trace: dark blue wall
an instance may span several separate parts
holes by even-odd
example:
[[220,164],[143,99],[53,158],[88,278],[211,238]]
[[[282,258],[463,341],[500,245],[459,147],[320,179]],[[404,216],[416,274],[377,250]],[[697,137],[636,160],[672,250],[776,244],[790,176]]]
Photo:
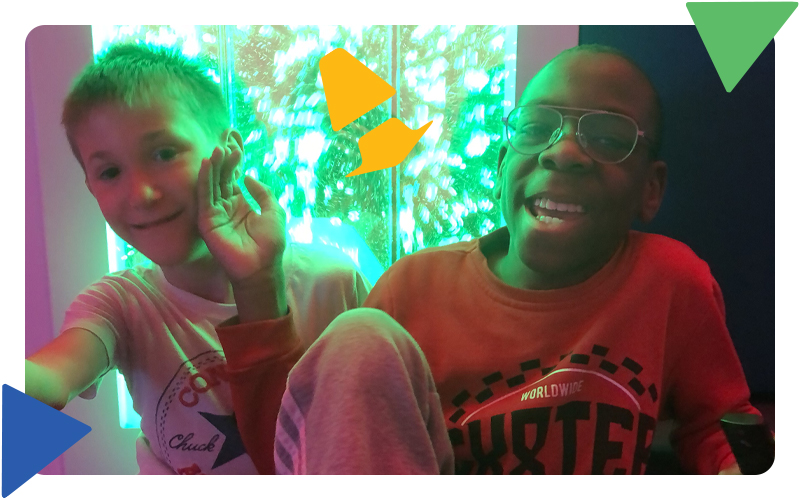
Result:
[[599,43],[617,47],[634,59],[651,78],[663,101],[665,120],[663,156],[669,167],[667,193],[659,215],[645,230],[670,236],[687,244],[708,263],[722,290],[726,304],[728,326],[754,396],[774,394],[775,368],[775,126],[775,48],[773,40],[730,94],[726,92],[697,31],[694,26],[580,26],[580,44]]

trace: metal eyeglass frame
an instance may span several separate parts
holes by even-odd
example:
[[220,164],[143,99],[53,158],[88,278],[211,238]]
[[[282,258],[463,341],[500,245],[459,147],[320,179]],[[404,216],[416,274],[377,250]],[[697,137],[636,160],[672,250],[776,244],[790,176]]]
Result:
[[[644,131],[640,129],[637,122],[632,118],[623,114],[603,110],[565,107],[539,104],[531,104],[516,107],[508,114],[510,115],[501,119],[505,126],[506,134],[509,144],[517,153],[529,156],[540,154],[548,149],[558,142],[564,136],[563,127],[565,118],[577,118],[577,126],[574,134],[585,153],[594,160],[602,163],[611,164],[617,164],[623,162],[632,154],[639,142],[639,137],[647,142],[652,144],[650,140],[646,135]],[[618,116],[623,118],[633,123],[637,131],[636,139],[630,151],[620,160],[612,162],[606,161],[601,161],[595,158],[587,151],[587,147],[580,133],[580,123],[583,118],[591,114],[602,114]],[[555,110],[560,116],[560,124],[551,137],[547,147],[536,153],[524,153],[519,151],[514,147],[511,139],[508,120],[511,114],[518,109],[525,107],[539,107]],[[579,115],[570,115],[564,114],[561,110],[576,112],[583,112]]]

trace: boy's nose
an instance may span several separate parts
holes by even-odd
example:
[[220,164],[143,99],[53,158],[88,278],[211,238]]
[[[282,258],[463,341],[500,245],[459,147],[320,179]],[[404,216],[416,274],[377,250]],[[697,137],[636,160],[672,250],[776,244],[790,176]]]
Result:
[[548,169],[579,173],[587,170],[592,167],[593,161],[586,153],[580,143],[577,136],[577,123],[571,120],[565,119],[561,129],[556,131],[555,142],[544,151],[540,153],[538,158],[539,164]]
[[161,195],[153,180],[148,175],[139,173],[140,174],[134,173],[132,176],[130,195],[130,201],[133,206],[148,206],[160,199]]

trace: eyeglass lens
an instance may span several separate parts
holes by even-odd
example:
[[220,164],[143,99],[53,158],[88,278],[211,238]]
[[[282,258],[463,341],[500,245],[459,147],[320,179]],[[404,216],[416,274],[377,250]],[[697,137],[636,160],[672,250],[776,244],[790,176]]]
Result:
[[[580,118],[578,129],[579,142],[587,154],[597,161],[612,163],[622,161],[632,152],[638,137],[638,129],[633,121],[623,116],[605,113],[587,113]],[[536,106],[524,106],[515,109],[509,116],[507,129],[512,145],[519,153],[532,155],[540,153],[556,142],[562,134],[562,116],[560,112],[552,108]]]

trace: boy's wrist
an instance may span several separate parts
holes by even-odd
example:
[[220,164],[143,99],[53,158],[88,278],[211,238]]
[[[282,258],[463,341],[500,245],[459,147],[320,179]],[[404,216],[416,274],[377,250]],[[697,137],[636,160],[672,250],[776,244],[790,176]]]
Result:
[[245,279],[235,281],[231,283],[240,323],[244,323],[274,319],[284,316],[288,313],[285,288],[285,277],[282,264],[279,260],[274,266],[263,269]]

